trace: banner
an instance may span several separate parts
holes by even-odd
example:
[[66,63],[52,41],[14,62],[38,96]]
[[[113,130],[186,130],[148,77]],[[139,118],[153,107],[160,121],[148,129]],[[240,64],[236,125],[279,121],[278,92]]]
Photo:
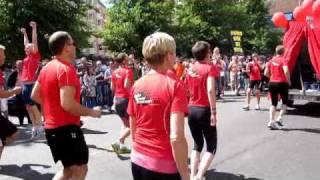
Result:
[[232,30],[231,33],[233,47],[234,53],[243,53],[242,43],[242,39],[243,33],[242,31],[234,30]]

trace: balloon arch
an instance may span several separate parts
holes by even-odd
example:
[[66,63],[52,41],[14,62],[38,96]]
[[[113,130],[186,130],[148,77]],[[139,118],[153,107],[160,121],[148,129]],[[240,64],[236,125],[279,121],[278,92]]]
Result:
[[304,0],[301,6],[296,7],[293,11],[293,20],[289,22],[283,12],[277,12],[273,15],[272,20],[275,26],[284,29],[285,33],[283,39],[283,44],[286,49],[285,56],[289,61],[289,67],[292,72],[295,65],[297,59],[301,50],[303,42],[307,41],[308,45],[308,50],[311,62],[314,69],[317,75],[318,79],[320,79],[320,0]]

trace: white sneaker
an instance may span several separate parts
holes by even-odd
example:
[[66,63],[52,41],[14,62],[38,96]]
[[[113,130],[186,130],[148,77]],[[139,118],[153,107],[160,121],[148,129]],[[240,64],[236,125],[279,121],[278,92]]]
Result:
[[124,144],[121,144],[120,142],[120,148],[118,152],[120,153],[118,154],[127,154],[131,153],[131,149]]
[[269,121],[268,126],[269,129],[272,130],[278,130],[278,128],[275,124],[275,122]]
[[255,107],[255,110],[260,110],[260,105],[258,103]]
[[29,139],[34,140],[41,138],[41,135],[44,131],[43,127],[41,126],[37,127],[33,127],[32,132],[31,138]]
[[111,146],[113,150],[116,154],[119,154],[120,145],[119,142],[115,142],[111,144]]

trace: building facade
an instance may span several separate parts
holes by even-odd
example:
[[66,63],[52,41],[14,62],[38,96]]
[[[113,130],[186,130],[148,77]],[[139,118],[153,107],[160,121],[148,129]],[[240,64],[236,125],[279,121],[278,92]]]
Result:
[[270,13],[271,15],[275,13],[280,11],[286,13],[292,13],[293,9],[301,4],[303,0],[267,0],[267,3],[269,3],[270,11]]
[[[107,10],[104,4],[99,0],[85,0],[85,1],[90,7],[90,8],[87,12],[86,22],[88,22],[88,24],[92,31],[95,32],[102,30],[107,20],[107,16],[106,12]],[[106,50],[103,46],[102,48],[103,41],[102,39],[94,36],[90,36],[89,42],[91,45],[91,47],[85,48],[82,51],[82,53],[87,54],[100,55],[104,55]]]

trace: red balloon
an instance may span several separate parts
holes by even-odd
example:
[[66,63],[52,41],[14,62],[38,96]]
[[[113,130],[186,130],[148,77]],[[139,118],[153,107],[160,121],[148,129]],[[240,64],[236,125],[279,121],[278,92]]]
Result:
[[305,13],[303,8],[300,6],[299,6],[295,8],[293,12],[293,16],[296,21],[305,21],[306,19],[306,13]]
[[303,8],[305,13],[306,13],[307,16],[312,15],[312,8],[314,0],[304,0],[302,4],[302,8]]
[[312,10],[314,18],[315,17],[320,18],[320,0],[317,0],[313,5]]
[[282,12],[278,12],[274,14],[272,18],[272,20],[275,26],[278,27],[287,28],[288,24],[288,21],[284,13]]

